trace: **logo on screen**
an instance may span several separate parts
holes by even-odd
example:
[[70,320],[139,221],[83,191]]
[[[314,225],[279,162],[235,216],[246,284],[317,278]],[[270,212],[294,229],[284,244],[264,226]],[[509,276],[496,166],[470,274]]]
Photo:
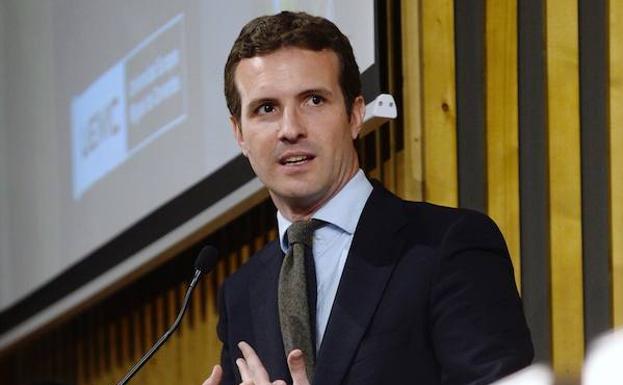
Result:
[[97,182],[161,135],[179,125],[187,117],[184,29],[184,14],[179,14],[147,37],[127,54],[88,86],[83,92],[73,97],[71,111],[73,190],[74,199],[78,199]]

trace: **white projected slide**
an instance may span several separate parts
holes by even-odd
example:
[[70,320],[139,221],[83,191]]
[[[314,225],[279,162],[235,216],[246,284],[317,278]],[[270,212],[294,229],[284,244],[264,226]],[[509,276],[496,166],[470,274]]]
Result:
[[180,14],[149,36],[127,55],[99,77],[83,92],[73,98],[71,107],[72,143],[73,195],[76,200],[92,185],[164,132],[176,126],[186,118],[186,90],[184,72],[184,15]]
[[[229,51],[242,26],[252,18],[284,9],[301,10],[331,18],[351,40],[361,72],[373,65],[375,59],[374,0],[315,1],[233,0],[222,2],[207,0],[59,0],[51,1],[8,1],[0,30],[1,77],[0,94],[5,98],[0,126],[3,152],[0,156],[0,211],[0,233],[0,284],[0,322],[7,313],[22,316],[7,327],[0,323],[0,349],[8,340],[5,331],[23,323],[61,303],[66,309],[76,305],[90,293],[103,290],[150,261],[231,207],[262,189],[249,173],[232,134],[223,93],[223,68]],[[186,196],[198,187],[199,191],[190,210]],[[88,274],[72,274],[77,266],[88,266]],[[40,294],[56,294],[66,289],[55,300]],[[97,288],[83,288],[98,279]],[[21,311],[19,307],[36,310]]]

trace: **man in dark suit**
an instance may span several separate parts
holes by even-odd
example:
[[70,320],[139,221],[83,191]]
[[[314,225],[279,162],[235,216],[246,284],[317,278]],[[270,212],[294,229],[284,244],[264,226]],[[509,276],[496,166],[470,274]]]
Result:
[[[353,142],[361,128],[365,105],[361,93],[359,73],[348,39],[329,21],[304,14],[285,12],[259,18],[247,24],[234,44],[225,69],[225,91],[234,132],[242,151],[270,194],[278,210],[279,240],[270,243],[224,283],[220,295],[219,336],[223,342],[222,360],[204,384],[257,384],[282,383],[331,385],[344,384],[487,384],[531,363],[533,350],[513,276],[513,268],[501,233],[487,216],[471,211],[403,201],[380,186],[369,182],[359,167]],[[303,244],[305,301],[287,298],[292,293],[282,291],[285,261],[293,256],[292,226],[313,222],[313,241]],[[290,346],[290,330],[283,329],[289,307],[282,308],[284,301],[309,310],[309,319],[294,328],[295,333],[300,330],[312,343]]]

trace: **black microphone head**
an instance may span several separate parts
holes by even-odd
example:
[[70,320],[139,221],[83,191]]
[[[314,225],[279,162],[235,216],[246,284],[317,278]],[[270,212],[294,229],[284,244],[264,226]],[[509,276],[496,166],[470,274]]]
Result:
[[218,252],[216,248],[210,245],[206,245],[201,251],[195,261],[195,269],[200,271],[205,274],[211,271],[215,266],[218,261]]

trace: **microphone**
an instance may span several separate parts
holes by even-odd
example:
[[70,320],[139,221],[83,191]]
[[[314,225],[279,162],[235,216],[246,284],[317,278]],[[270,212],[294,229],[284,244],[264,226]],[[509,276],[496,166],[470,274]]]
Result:
[[126,375],[117,385],[125,385],[143,366],[166,341],[178,327],[182,318],[186,311],[191,297],[192,292],[202,275],[210,272],[215,266],[218,261],[218,252],[215,247],[207,244],[201,251],[196,259],[194,264],[195,270],[194,276],[186,292],[182,306],[175,321],[170,327],[151,348],[148,352],[144,354],[141,358],[130,370]]

